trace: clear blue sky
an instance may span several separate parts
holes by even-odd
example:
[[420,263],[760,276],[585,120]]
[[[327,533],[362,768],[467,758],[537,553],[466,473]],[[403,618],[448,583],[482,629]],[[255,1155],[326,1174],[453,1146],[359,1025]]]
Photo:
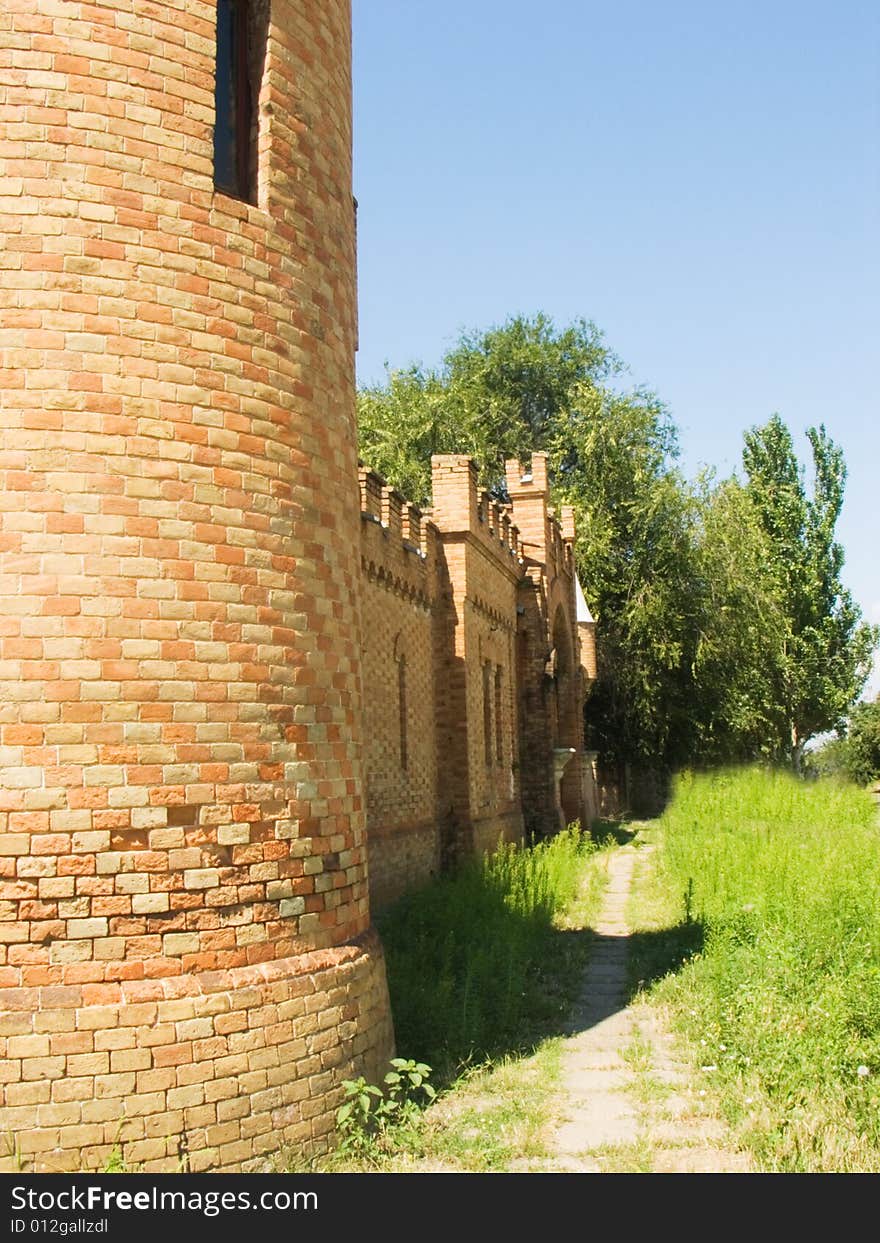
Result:
[[839,534],[846,551],[845,579],[868,617],[880,622],[880,388],[880,7],[875,0],[745,0],[733,6],[690,2],[552,0],[536,5],[513,0],[354,0],[355,189],[359,202],[360,381],[381,380],[385,363],[435,365],[460,331],[543,310],[561,326],[580,316],[594,320],[631,369],[633,383],[647,384],[667,402],[679,426],[687,474],[708,463],[726,473],[739,463],[743,430],[780,412],[806,461],[805,427],[822,422],[844,449],[850,473]]

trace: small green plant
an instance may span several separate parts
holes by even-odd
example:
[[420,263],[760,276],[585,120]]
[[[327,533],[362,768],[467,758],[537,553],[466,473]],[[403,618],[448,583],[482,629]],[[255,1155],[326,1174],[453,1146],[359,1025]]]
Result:
[[684,895],[685,920],[685,924],[689,925],[694,922],[693,911],[693,903],[694,885],[693,878],[691,875],[688,879]]
[[344,1152],[368,1159],[395,1134],[413,1123],[424,1108],[435,1098],[436,1091],[428,1081],[431,1071],[431,1066],[409,1059],[393,1058],[384,1079],[384,1087],[369,1084],[364,1077],[343,1081],[345,1100],[336,1113],[336,1124],[342,1136],[340,1148]]
[[118,1145],[113,1147],[111,1152],[100,1172],[109,1174],[114,1173],[125,1173],[130,1171],[125,1161],[121,1148]]
[[18,1137],[12,1130],[3,1132],[3,1143],[6,1150],[6,1155],[11,1161],[14,1167],[15,1172],[19,1173],[24,1172],[26,1162],[22,1155],[19,1143]]

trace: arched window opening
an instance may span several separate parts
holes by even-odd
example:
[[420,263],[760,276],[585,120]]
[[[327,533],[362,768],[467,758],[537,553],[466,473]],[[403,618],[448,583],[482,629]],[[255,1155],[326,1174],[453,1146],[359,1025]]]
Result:
[[407,771],[408,767],[407,689],[406,678],[406,659],[402,656],[398,661],[398,693],[400,766],[403,771]]
[[489,768],[492,764],[492,718],[491,685],[491,663],[486,660],[482,669],[483,691],[483,722],[485,765]]
[[564,612],[561,606],[556,609],[553,628],[553,681],[551,723],[553,728],[554,746],[572,746],[576,739],[576,731],[574,717],[573,680],[572,643],[571,632]]
[[502,674],[501,666],[497,666],[495,673],[494,693],[495,699],[495,729],[496,761],[500,766],[503,761],[504,748],[503,743],[503,722],[502,705],[503,701]]

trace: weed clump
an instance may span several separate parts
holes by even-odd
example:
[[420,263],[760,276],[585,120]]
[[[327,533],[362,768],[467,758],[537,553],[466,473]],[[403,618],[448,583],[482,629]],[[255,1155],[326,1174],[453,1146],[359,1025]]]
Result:
[[393,1058],[381,1086],[370,1084],[362,1075],[357,1080],[343,1080],[344,1102],[336,1112],[336,1123],[342,1139],[339,1150],[341,1156],[352,1156],[363,1161],[377,1160],[405,1137],[407,1130],[415,1124],[423,1108],[432,1102],[437,1093],[429,1081],[432,1067],[409,1059]]
[[526,1045],[540,1027],[563,1007],[546,988],[546,955],[553,953],[556,916],[573,901],[583,878],[585,860],[597,847],[575,824],[553,838],[530,847],[502,844],[490,855],[466,861],[459,870],[400,900],[378,921],[385,948],[390,993],[398,1048],[429,1063],[447,1081],[464,1066]]

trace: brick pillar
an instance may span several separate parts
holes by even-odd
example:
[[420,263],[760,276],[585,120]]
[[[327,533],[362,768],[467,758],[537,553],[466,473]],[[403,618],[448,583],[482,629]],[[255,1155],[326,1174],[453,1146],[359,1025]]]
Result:
[[547,454],[535,452],[532,456],[530,465],[522,468],[517,460],[510,460],[505,463],[506,481],[513,512],[513,520],[519,529],[524,556],[542,564],[547,563],[551,540],[547,508],[549,496],[547,465]]
[[462,455],[434,455],[431,460],[432,470],[432,518],[445,535],[475,530],[478,522],[479,499],[477,487],[478,469],[474,460]]
[[473,744],[468,709],[469,666],[464,619],[467,590],[467,547],[464,537],[477,529],[479,522],[478,470],[474,460],[462,455],[433,455],[432,460],[432,518],[444,540],[442,564],[439,568],[439,630],[443,643],[437,666],[440,683],[437,700],[438,724],[438,810],[440,819],[442,863],[446,868],[473,849],[472,814],[470,795],[470,755]]

